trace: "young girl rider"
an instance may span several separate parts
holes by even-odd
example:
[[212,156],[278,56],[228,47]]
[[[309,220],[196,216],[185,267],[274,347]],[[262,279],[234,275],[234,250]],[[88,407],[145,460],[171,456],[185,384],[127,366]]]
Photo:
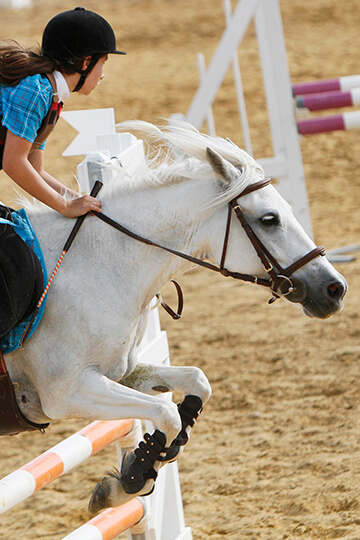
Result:
[[72,91],[88,96],[103,78],[103,67],[109,54],[127,54],[117,50],[114,32],[108,22],[98,14],[79,7],[73,10],[62,12],[50,20],[44,30],[41,51],[36,52],[30,49],[25,49],[13,42],[0,42],[0,166],[14,182],[35,198],[67,217],[73,218],[93,210],[99,211],[101,207],[100,201],[87,195],[81,196],[76,192],[66,187],[45,171],[43,167],[45,141],[57,122],[61,109],[63,100],[69,98]]

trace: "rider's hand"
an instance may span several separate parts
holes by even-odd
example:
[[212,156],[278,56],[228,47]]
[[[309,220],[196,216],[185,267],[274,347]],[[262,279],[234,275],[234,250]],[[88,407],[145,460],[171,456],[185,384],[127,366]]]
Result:
[[91,211],[101,211],[101,201],[95,198],[88,195],[85,195],[71,200],[67,200],[66,202],[64,211],[61,212],[64,216],[70,218],[74,218],[85,214]]

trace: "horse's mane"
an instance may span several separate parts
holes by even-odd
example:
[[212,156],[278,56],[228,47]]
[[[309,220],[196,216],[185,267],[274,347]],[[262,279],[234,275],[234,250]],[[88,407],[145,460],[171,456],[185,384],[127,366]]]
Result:
[[225,159],[241,170],[241,174],[236,185],[230,186],[225,195],[220,196],[214,203],[219,202],[222,197],[229,200],[247,186],[254,178],[254,173],[260,176],[264,174],[263,170],[260,166],[251,156],[228,139],[211,136],[201,133],[190,124],[181,120],[168,120],[166,125],[158,126],[142,121],[126,121],[116,125],[117,130],[123,132],[135,132],[144,141],[146,149],[146,160],[145,164],[129,176],[123,170],[121,181],[112,182],[104,192],[112,195],[120,193],[138,191],[143,189],[167,185],[179,182],[185,179],[206,179],[217,178],[207,158],[206,150],[208,146],[217,152]]
[[[241,171],[237,182],[225,191],[220,192],[214,200],[208,201],[209,205],[225,204],[246,188],[248,184],[264,174],[263,169],[250,155],[229,140],[216,136],[211,136],[201,133],[190,124],[184,121],[170,119],[165,126],[156,126],[150,123],[142,121],[126,121],[116,125],[117,130],[123,132],[136,132],[145,143],[146,153],[146,159],[144,164],[131,173],[124,168],[117,169],[114,180],[105,183],[100,196],[107,198],[111,198],[115,196],[177,183],[187,179],[215,179],[216,175],[207,158],[206,149],[210,147]],[[52,210],[35,200],[32,202],[22,197],[21,204],[32,214]],[[112,165],[100,164],[104,168],[112,168]]]

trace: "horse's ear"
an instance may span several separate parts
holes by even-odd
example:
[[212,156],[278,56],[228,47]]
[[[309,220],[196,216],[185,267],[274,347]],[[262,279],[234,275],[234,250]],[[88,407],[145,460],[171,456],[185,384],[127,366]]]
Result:
[[226,183],[230,184],[234,180],[239,177],[239,171],[228,161],[223,158],[215,151],[208,146],[206,150],[207,157],[209,162],[216,174],[218,174]]

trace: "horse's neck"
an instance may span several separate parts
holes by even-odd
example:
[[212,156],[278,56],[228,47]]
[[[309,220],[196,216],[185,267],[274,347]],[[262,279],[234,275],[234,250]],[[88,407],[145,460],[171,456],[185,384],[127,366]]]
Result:
[[[170,186],[150,189],[145,192],[138,192],[105,201],[103,207],[103,211],[134,232],[161,245],[190,254],[197,254],[202,248],[202,241],[198,237],[198,231],[201,226],[200,209],[204,200],[202,196],[203,187],[200,182],[185,181]],[[156,274],[156,287],[160,286],[169,279],[184,272],[190,267],[190,263],[167,253],[155,247],[147,246],[129,237],[128,241],[131,246],[134,262],[138,268],[141,264],[145,265],[147,275]],[[113,237],[122,233],[111,231]],[[151,272],[153,267],[156,272]]]
[[[196,195],[187,181],[182,182],[182,183],[140,191],[124,195],[119,195],[104,201],[103,206],[104,212],[114,216],[121,222],[126,221],[127,226],[135,228],[135,232],[143,232],[145,236],[151,233],[154,237],[154,241],[169,240],[169,235],[174,234],[174,241],[177,241],[178,235],[177,232],[190,226],[192,221],[196,221],[193,208],[195,206],[194,199]],[[182,242],[181,237],[178,241]]]
[[[202,226],[204,217],[200,210],[205,200],[206,187],[203,181],[184,181],[164,187],[112,197],[104,197],[103,212],[132,231],[159,244],[192,255],[203,254],[207,239]],[[76,240],[71,248],[71,263],[75,269],[86,264],[92,265],[89,271],[97,265],[112,265],[122,269],[122,275],[129,293],[136,296],[141,304],[146,304],[169,279],[185,272],[191,267],[190,263],[152,246],[148,246],[125,235],[94,217],[87,217]],[[61,253],[65,243],[75,222],[52,213],[33,215],[31,219],[42,248],[49,273],[51,273]]]

